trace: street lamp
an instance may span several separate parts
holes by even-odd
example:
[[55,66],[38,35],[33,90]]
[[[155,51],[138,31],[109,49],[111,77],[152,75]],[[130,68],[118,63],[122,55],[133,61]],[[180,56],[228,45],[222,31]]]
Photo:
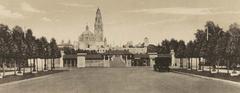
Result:
[[45,59],[47,48],[44,48],[44,70],[47,70],[46,65],[46,57]]
[[[209,31],[208,26],[206,26],[206,36],[207,34],[206,39],[206,47],[205,52],[206,50],[205,54],[206,52],[206,58],[205,62],[206,60],[205,64],[207,62],[208,64],[208,56],[209,56],[207,52],[208,50],[208,43],[209,37],[209,33],[208,29]],[[211,68],[209,67],[210,72],[211,70]],[[205,65],[204,63],[204,65],[203,68]]]

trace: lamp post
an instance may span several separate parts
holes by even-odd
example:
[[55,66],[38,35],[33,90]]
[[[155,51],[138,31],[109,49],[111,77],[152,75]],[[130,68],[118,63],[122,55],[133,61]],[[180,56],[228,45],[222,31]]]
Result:
[[[207,53],[206,58],[206,60],[205,64],[207,62],[208,63],[209,58],[208,60],[209,57],[207,56],[209,56],[207,52],[208,52],[208,47],[209,35],[209,30],[207,25],[206,28],[206,36],[207,34],[206,39],[206,55]],[[211,73],[211,67],[210,65],[209,70]]]
[[204,71],[204,67],[207,60],[208,55],[207,54],[208,47],[209,33],[208,34],[209,30],[208,32],[208,26],[205,26],[206,30],[206,42],[205,49],[201,50],[204,51],[202,55],[203,59],[205,57],[204,63],[200,62],[199,63],[199,70],[200,70]]
[[44,70],[47,70],[46,65],[46,50],[48,49],[44,48]]

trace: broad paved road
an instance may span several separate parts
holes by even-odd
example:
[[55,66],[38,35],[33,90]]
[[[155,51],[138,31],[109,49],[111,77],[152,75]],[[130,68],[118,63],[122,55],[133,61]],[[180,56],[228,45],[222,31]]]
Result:
[[143,67],[141,68],[89,68],[77,69],[66,72],[50,75],[50,76],[33,80],[24,81],[19,83],[13,83],[6,86],[0,86],[0,93],[240,93],[240,86],[232,85],[227,83],[223,83],[223,82],[204,79],[179,74],[171,73],[160,73],[152,71],[150,68]]

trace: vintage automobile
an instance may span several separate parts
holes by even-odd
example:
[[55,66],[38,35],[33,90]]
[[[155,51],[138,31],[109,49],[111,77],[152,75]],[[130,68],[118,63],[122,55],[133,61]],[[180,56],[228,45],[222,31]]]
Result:
[[154,70],[156,71],[163,72],[167,71],[168,73],[170,70],[169,65],[170,67],[171,62],[171,58],[169,57],[157,57],[156,59],[155,57],[155,61]]

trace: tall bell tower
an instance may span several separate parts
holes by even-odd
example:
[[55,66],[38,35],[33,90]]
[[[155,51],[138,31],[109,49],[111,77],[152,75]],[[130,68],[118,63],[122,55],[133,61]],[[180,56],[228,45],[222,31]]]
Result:
[[101,13],[100,9],[98,7],[96,14],[94,28],[95,37],[97,42],[102,42],[103,40],[103,25]]

